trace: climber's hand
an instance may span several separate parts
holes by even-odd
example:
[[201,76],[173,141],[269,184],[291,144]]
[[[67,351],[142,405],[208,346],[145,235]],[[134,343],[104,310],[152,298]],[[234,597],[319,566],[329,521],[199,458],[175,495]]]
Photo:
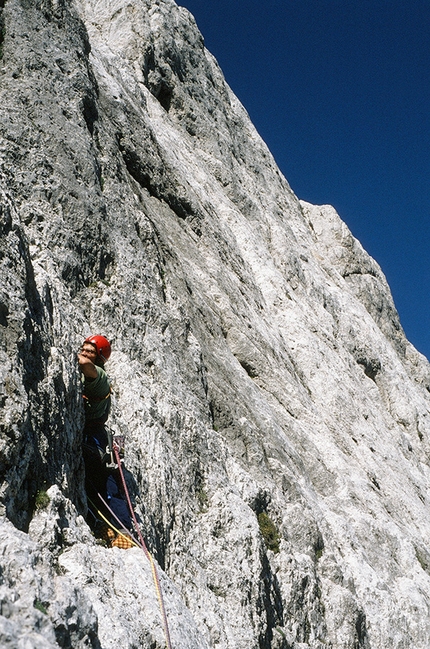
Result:
[[78,355],[78,361],[80,369],[86,378],[97,378],[97,370],[95,365],[91,359],[81,351]]

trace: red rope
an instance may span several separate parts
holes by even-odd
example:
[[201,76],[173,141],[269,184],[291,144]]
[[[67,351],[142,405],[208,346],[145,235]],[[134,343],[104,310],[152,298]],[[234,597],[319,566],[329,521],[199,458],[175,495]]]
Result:
[[159,579],[155,563],[152,556],[147,548],[137,521],[133,506],[132,505],[125,479],[120,458],[118,446],[114,443],[113,448],[116,460],[118,465],[122,483],[127,502],[140,543],[145,554],[150,562],[155,586],[159,601],[165,635],[167,647],[168,649],[172,649],[169,628]]

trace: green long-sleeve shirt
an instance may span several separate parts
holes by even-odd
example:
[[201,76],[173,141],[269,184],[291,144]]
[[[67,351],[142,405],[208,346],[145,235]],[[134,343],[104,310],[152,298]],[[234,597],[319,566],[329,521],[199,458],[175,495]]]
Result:
[[83,393],[84,398],[85,416],[86,421],[106,421],[110,410],[111,402],[110,393],[111,395],[111,388],[109,380],[105,371],[101,367],[95,366],[97,371],[97,377],[92,380],[82,375]]

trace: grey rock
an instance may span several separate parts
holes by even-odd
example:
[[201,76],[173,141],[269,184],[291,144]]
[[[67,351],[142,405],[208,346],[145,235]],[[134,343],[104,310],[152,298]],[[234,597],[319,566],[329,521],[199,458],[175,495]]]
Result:
[[75,354],[85,335],[101,331],[112,341],[113,352],[107,368],[114,384],[113,432],[124,435],[127,478],[149,551],[157,563],[173,649],[389,649],[428,649],[430,640],[429,469],[430,364],[406,340],[384,275],[330,206],[314,206],[298,201],[207,49],[190,13],[170,0],[1,0],[0,75],[0,453],[1,641],[7,647],[161,648],[167,644],[150,562],[141,549],[108,549],[98,544],[87,527],[81,448],[83,416]]
[[72,646],[78,649],[86,647],[99,647],[97,618],[90,602],[68,577],[62,574],[54,553],[50,554],[42,544],[37,544],[26,534],[17,530],[9,521],[2,520],[0,524],[1,572],[2,578],[0,588],[0,638],[1,646],[20,649],[24,647],[44,648]]

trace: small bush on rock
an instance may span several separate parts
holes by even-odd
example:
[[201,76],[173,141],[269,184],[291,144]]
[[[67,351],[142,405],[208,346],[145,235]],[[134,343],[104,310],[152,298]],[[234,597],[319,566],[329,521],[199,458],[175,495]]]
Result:
[[37,492],[35,502],[35,508],[40,510],[41,509],[45,509],[48,505],[50,501],[49,495],[48,495],[46,491],[42,490],[41,490]]
[[266,547],[275,553],[278,553],[280,550],[280,536],[279,532],[277,528],[266,512],[261,512],[258,516],[258,521],[261,533],[263,537]]

